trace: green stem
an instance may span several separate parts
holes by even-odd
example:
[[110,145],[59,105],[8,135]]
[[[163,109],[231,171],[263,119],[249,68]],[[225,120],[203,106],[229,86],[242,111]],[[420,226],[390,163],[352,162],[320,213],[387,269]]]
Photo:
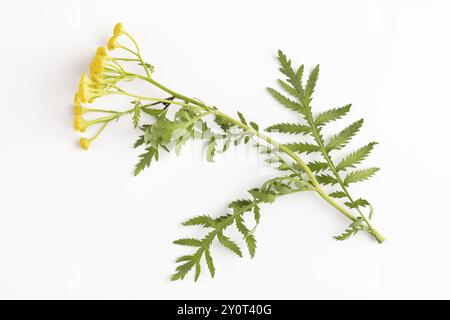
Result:
[[225,119],[243,129],[252,133],[263,140],[281,150],[300,165],[309,177],[315,189],[322,198],[346,217],[352,221],[357,220],[354,216],[330,197],[326,193],[321,187],[314,174],[304,161],[288,148],[269,137],[233,118],[201,102],[178,93],[164,86],[153,79],[134,74],[130,74],[150,83],[173,96],[177,98],[204,108],[217,116]]
[[[161,84],[150,77],[146,77],[136,74],[130,73],[129,75],[134,76],[155,86],[165,92],[176,98],[203,108],[209,111],[216,116],[221,117],[236,125],[244,130],[251,132],[256,136],[282,151],[300,165],[310,179],[315,191],[328,203],[339,212],[352,221],[356,221],[357,220],[355,216],[339,204],[324,191],[317,180],[314,174],[305,162],[300,158],[291,150],[282,144],[263,134],[249,126],[199,101],[178,93]],[[369,228],[371,233],[379,243],[382,243],[385,239],[370,223],[361,211],[357,208],[360,214]],[[349,200],[353,202],[344,185],[344,190],[349,198]],[[329,164],[330,162],[333,168],[334,166],[329,158]]]

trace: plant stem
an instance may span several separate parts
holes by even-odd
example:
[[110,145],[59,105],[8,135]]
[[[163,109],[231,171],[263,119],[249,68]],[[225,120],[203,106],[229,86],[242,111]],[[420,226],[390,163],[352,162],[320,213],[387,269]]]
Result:
[[[198,106],[210,112],[216,116],[220,117],[251,133],[282,151],[292,159],[299,165],[300,165],[310,179],[315,191],[328,203],[352,222],[358,220],[355,216],[343,207],[327,194],[320,185],[311,169],[309,168],[307,164],[290,149],[262,133],[243,123],[223,113],[218,110],[199,101],[188,97],[172,90],[161,84],[150,77],[145,77],[141,75],[131,73],[127,73],[127,75],[133,76],[149,83],[176,98],[184,101]],[[381,244],[385,239],[370,223],[358,208],[357,209],[369,229],[369,233]],[[345,187],[343,185],[343,189],[350,201],[354,202]],[[331,159],[327,159],[332,164]],[[338,181],[341,181],[339,176]]]

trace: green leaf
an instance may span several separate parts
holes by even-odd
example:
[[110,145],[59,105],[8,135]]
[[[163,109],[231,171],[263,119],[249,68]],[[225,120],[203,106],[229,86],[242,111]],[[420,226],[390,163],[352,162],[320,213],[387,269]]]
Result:
[[250,123],[249,123],[252,128],[257,131],[259,131],[259,127],[256,123],[251,121]]
[[198,260],[195,264],[195,274],[194,281],[196,282],[198,279],[200,275],[201,271],[201,267],[199,262]]
[[321,175],[316,175],[316,177],[319,182],[320,183],[324,185],[328,185],[329,184],[331,185],[338,184],[338,183],[337,179],[327,174],[323,174]]
[[216,116],[214,119],[215,122],[219,125],[221,129],[225,132],[229,130],[233,127],[235,126],[235,124],[224,118]]
[[298,94],[302,94],[303,92],[301,81],[302,77],[303,70],[303,66],[301,66],[295,73],[292,67],[291,60],[287,59],[286,55],[280,50],[278,50],[278,57],[277,57],[280,64],[280,66],[279,70],[287,77],[287,81],[294,87]]
[[253,258],[254,258],[257,246],[256,244],[256,240],[253,234],[248,234],[245,236],[245,240],[247,245],[248,251],[252,259]]
[[313,93],[318,79],[319,73],[319,65],[316,65],[316,66],[311,72],[305,87],[305,95],[308,99],[309,98],[311,97]]
[[249,230],[245,225],[244,223],[244,219],[243,219],[242,215],[237,215],[235,219],[236,223],[236,227],[238,230],[244,237],[248,235],[250,231]]
[[240,120],[243,124],[247,125],[247,122],[241,112],[238,111],[237,113]]
[[205,260],[209,271],[212,278],[214,278],[215,274],[215,267],[213,263],[213,260],[211,256],[210,252],[207,248],[204,253],[205,255]]
[[351,228],[347,228],[341,235],[335,236],[334,237],[336,240],[341,241],[347,240],[349,238],[353,235],[355,235],[359,230]]
[[369,202],[367,200],[360,198],[352,202],[345,202],[344,204],[348,207],[352,209],[354,208],[361,207],[370,206]]
[[208,215],[200,215],[186,221],[181,224],[184,226],[188,226],[201,225],[205,227],[213,227],[215,224],[215,222],[213,218],[212,218]]
[[252,204],[252,201],[245,199],[237,199],[239,200],[235,200],[229,203],[228,207],[231,208],[236,209],[234,208],[241,209]]
[[256,200],[264,202],[269,203],[273,202],[276,198],[276,196],[275,195],[268,192],[263,191],[265,190],[255,188],[248,191]]
[[260,222],[261,213],[260,215],[260,209],[258,205],[255,205],[253,208],[254,218],[257,224],[261,223]]
[[286,147],[295,152],[300,153],[305,153],[307,154],[315,152],[320,152],[320,148],[316,145],[308,143],[304,143],[298,142],[300,143],[290,143],[283,145]]
[[361,128],[363,123],[363,119],[361,119],[353,123],[331,138],[325,148],[327,152],[334,150],[339,150],[343,148],[360,129]]
[[140,110],[147,114],[151,116],[156,119],[157,118],[158,118],[163,114],[164,114],[166,110],[164,109],[155,109],[143,108]]
[[336,167],[337,170],[340,171],[346,170],[348,168],[355,168],[355,166],[365,160],[368,156],[372,150],[375,145],[377,144],[375,141],[364,146],[352,153],[345,157]]
[[137,128],[139,124],[140,118],[140,112],[141,110],[140,105],[139,103],[135,103],[135,105],[133,113],[133,122],[134,128]]
[[144,135],[140,135],[142,136],[139,136],[135,143],[133,147],[136,148],[144,144],[145,142]]
[[298,95],[298,94],[295,88],[294,89],[291,85],[284,81],[280,79],[278,81],[279,85],[283,88],[285,92],[294,97],[297,97]]
[[271,132],[277,132],[289,134],[307,134],[311,132],[311,128],[307,125],[296,124],[292,123],[279,123],[266,128],[266,131]]
[[370,168],[361,170],[356,170],[349,173],[345,178],[344,183],[345,185],[349,185],[351,183],[356,183],[361,181],[366,180],[373,176],[378,170],[379,172],[379,168],[375,167]]
[[226,248],[230,250],[240,257],[242,257],[242,253],[241,250],[236,243],[235,243],[222,233],[221,232],[217,232],[217,237],[220,243]]
[[175,244],[184,246],[201,247],[202,245],[202,241],[198,240],[199,239],[189,238],[181,238],[183,239],[179,239],[172,242]]
[[297,112],[301,114],[302,114],[306,113],[302,105],[295,102],[286,97],[274,89],[272,88],[267,88],[268,91],[272,96],[274,98],[282,105],[289,109]]
[[329,196],[336,198],[342,198],[347,197],[347,194],[345,192],[341,191],[335,191],[329,194]]
[[145,167],[149,167],[153,159],[158,160],[158,150],[151,146],[152,147],[145,148],[146,152],[142,154],[139,156],[140,160],[136,165],[134,173],[135,176],[139,174]]
[[209,162],[213,162],[214,160],[215,153],[216,149],[216,145],[217,145],[215,136],[211,137],[209,141],[208,140],[206,155],[208,163]]
[[177,266],[176,271],[177,269],[177,272],[171,276],[171,281],[182,280],[184,279],[188,272],[192,269],[195,264],[195,260],[191,260],[181,265]]
[[315,118],[314,123],[317,127],[322,126],[329,122],[334,121],[341,118],[349,112],[351,107],[351,104],[349,104],[339,108],[334,108],[321,113]]
[[186,255],[179,257],[176,261],[176,263],[187,261],[191,261],[193,258],[193,256],[191,255]]
[[329,169],[329,167],[328,163],[324,162],[314,161],[315,162],[310,162],[307,164],[310,169],[314,172],[318,173],[325,170]]

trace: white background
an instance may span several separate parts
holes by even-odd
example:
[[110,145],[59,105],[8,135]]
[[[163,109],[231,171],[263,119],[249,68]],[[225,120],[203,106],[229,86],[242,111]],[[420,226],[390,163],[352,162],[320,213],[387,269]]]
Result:
[[[448,1],[95,1],[15,1],[1,7],[0,16],[1,41],[0,192],[0,298],[236,298],[450,298],[450,283],[448,183],[449,144],[448,140],[450,52],[449,39],[450,22]],[[318,110],[353,103],[351,115],[339,123],[336,128],[364,116],[366,123],[350,149],[372,140],[381,142],[365,164],[383,168],[375,178],[352,188],[354,194],[368,198],[375,205],[374,223],[388,240],[380,246],[363,233],[342,244],[331,239],[345,228],[348,222],[315,194],[292,195],[263,208],[262,222],[257,231],[258,247],[256,259],[239,259],[217,245],[213,246],[217,273],[215,280],[204,271],[199,281],[169,282],[175,258],[190,251],[170,243],[181,236],[200,236],[201,229],[181,227],[182,220],[205,212],[215,216],[223,213],[228,201],[245,196],[245,190],[260,185],[271,174],[252,159],[255,153],[244,148],[218,158],[215,165],[201,160],[201,148],[188,146],[182,156],[167,155],[140,176],[131,176],[138,152],[131,148],[137,134],[128,118],[110,126],[86,153],[77,146],[79,135],[72,128],[72,100],[80,74],[86,70],[96,47],[104,43],[119,20],[140,42],[145,58],[156,66],[156,78],[176,90],[218,106],[232,115],[237,109],[264,127],[275,121],[294,121],[296,116],[278,106],[264,91],[278,76],[275,54],[280,47],[295,61],[306,65],[308,71],[316,63],[322,64],[314,107]]]

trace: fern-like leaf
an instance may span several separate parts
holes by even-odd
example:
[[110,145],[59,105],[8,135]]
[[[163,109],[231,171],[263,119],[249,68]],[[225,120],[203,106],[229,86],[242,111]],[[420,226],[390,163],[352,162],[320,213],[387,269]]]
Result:
[[213,218],[208,215],[200,215],[195,217],[194,217],[182,223],[183,226],[189,226],[200,225],[204,227],[213,227],[215,223]]
[[305,125],[289,123],[279,123],[266,128],[266,131],[271,132],[277,132],[289,134],[307,134],[311,132],[311,128],[309,126]]
[[139,156],[140,160],[139,161],[136,165],[134,173],[135,176],[139,174],[145,167],[149,167],[153,159],[158,160],[158,150],[152,146],[147,148],[146,147],[146,152],[142,154]]
[[324,162],[314,161],[312,162],[310,162],[307,164],[310,169],[314,172],[318,173],[325,170],[329,169],[329,167],[328,163]]
[[320,148],[316,145],[308,143],[303,143],[300,142],[296,143],[289,143],[284,145],[293,151],[299,153],[305,153],[307,154],[315,152],[320,152]]
[[277,100],[280,104],[293,111],[299,112],[299,113],[304,115],[305,111],[302,105],[293,101],[280,93],[276,90],[272,88],[267,88],[267,90],[275,100]]
[[361,119],[353,123],[331,138],[325,148],[327,152],[334,150],[339,150],[343,148],[360,129],[361,128],[363,123],[363,119]]
[[323,126],[324,125],[329,122],[337,120],[341,118],[347,114],[350,110],[351,106],[351,104],[349,104],[339,108],[335,108],[325,111],[321,113],[315,118],[314,123],[317,127]]
[[229,238],[221,233],[223,232],[218,232],[217,235],[217,237],[220,243],[226,248],[233,252],[240,257],[242,257],[242,252],[238,245]]
[[318,79],[319,73],[319,65],[316,65],[316,66],[311,72],[305,87],[305,96],[310,99],[313,93]]
[[336,168],[338,171],[342,171],[347,169],[350,168],[355,168],[356,165],[359,164],[366,159],[372,150],[375,145],[377,144],[375,141],[364,146],[352,153],[351,153],[339,162]]
[[379,172],[379,168],[375,167],[370,168],[361,170],[356,170],[349,173],[345,178],[344,183],[345,185],[349,185],[351,183],[356,183],[371,178],[378,170]]
[[179,239],[172,242],[175,244],[184,246],[201,247],[202,245],[202,244],[201,240],[196,239],[192,238],[181,238],[183,239]]
[[209,271],[212,278],[214,278],[215,274],[215,268],[212,257],[208,248],[207,250],[206,248],[205,253],[205,260]]

